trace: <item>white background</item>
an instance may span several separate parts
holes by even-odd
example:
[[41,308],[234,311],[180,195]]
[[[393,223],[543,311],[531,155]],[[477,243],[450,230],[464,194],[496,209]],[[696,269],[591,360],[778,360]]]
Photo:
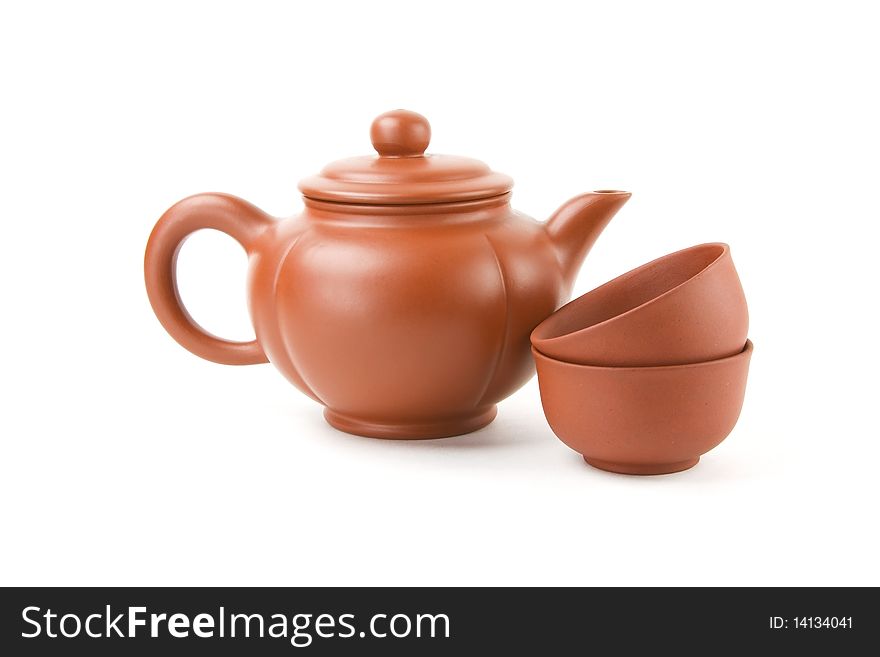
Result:
[[[878,585],[877,273],[880,161],[877,22],[867,3],[577,3],[449,2],[438,3],[98,2],[4,4],[0,14],[0,135],[2,410],[0,417],[0,584],[149,585],[523,584]],[[353,437],[325,426],[320,407],[292,388],[271,366],[226,367],[199,360],[171,341],[151,312],[142,283],[142,251],[155,220],[177,199],[203,190],[232,192],[281,217],[302,207],[295,183],[334,158],[369,152],[368,126],[375,115],[399,106],[425,113],[434,127],[431,151],[475,156],[515,178],[514,206],[541,219],[574,194],[609,187],[635,192],[593,249],[575,287],[576,295],[654,257],[703,241],[729,241],[750,303],[755,350],[745,407],[734,433],[690,472],[660,477],[626,477],[593,470],[554,437],[543,417],[535,380],[501,405],[498,420],[478,433],[444,441],[390,442]],[[188,241],[180,262],[181,292],[197,320],[230,339],[252,336],[244,301],[245,255],[231,239],[207,232]]]

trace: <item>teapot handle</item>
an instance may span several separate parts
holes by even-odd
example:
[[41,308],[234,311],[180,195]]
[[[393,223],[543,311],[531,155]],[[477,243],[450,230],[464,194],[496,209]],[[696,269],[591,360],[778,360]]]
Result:
[[145,253],[144,270],[147,293],[155,314],[168,333],[182,346],[196,355],[220,364],[239,365],[266,363],[268,359],[256,340],[245,342],[226,340],[210,334],[195,322],[182,303],[176,280],[176,262],[182,243],[196,230],[209,228],[219,230],[234,238],[251,255],[256,238],[273,222],[272,218],[261,210],[241,199],[230,195],[213,193],[191,196],[175,204],[159,219],[150,236]]

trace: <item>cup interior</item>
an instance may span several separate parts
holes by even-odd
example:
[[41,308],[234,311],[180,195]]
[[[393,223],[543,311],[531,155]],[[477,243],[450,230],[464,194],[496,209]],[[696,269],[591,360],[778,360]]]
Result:
[[675,253],[638,268],[605,284],[563,307],[543,323],[537,336],[545,340],[559,337],[594,326],[624,314],[660,297],[685,283],[707,268],[724,254],[726,247],[722,244],[705,244]]

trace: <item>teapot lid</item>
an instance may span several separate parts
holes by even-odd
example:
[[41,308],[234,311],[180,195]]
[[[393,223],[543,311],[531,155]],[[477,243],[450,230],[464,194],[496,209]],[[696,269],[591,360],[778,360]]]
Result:
[[439,203],[480,199],[504,194],[512,189],[513,181],[509,176],[493,171],[481,161],[458,156],[425,154],[431,135],[430,125],[424,116],[407,110],[394,110],[378,116],[371,125],[371,141],[378,155],[353,157],[332,162],[317,175],[302,180],[298,187],[305,197],[319,200],[361,204],[392,205]]

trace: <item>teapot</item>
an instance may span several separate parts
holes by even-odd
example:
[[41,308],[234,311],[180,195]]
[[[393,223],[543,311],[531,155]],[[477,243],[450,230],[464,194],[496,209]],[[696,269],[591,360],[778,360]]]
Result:
[[[337,160],[299,184],[305,207],[299,216],[278,220],[238,197],[218,193],[198,194],[178,202],[159,219],[149,238],[144,263],[147,294],[160,323],[179,344],[198,356],[221,364],[240,365],[272,362],[293,385],[324,406],[325,419],[334,427],[348,433],[381,438],[437,438],[465,434],[489,424],[496,415],[496,404],[522,386],[535,373],[528,335],[538,324],[568,300],[576,274],[597,237],[631,194],[604,189],[570,199],[543,224],[510,207],[512,179],[471,158],[426,153],[432,131],[426,118],[416,113],[399,109],[378,116],[371,125],[371,139],[376,155]],[[248,254],[248,308],[257,339],[241,343],[214,336],[198,325],[183,306],[176,284],[176,259],[183,242],[192,232],[208,228],[220,230],[238,241]]]

